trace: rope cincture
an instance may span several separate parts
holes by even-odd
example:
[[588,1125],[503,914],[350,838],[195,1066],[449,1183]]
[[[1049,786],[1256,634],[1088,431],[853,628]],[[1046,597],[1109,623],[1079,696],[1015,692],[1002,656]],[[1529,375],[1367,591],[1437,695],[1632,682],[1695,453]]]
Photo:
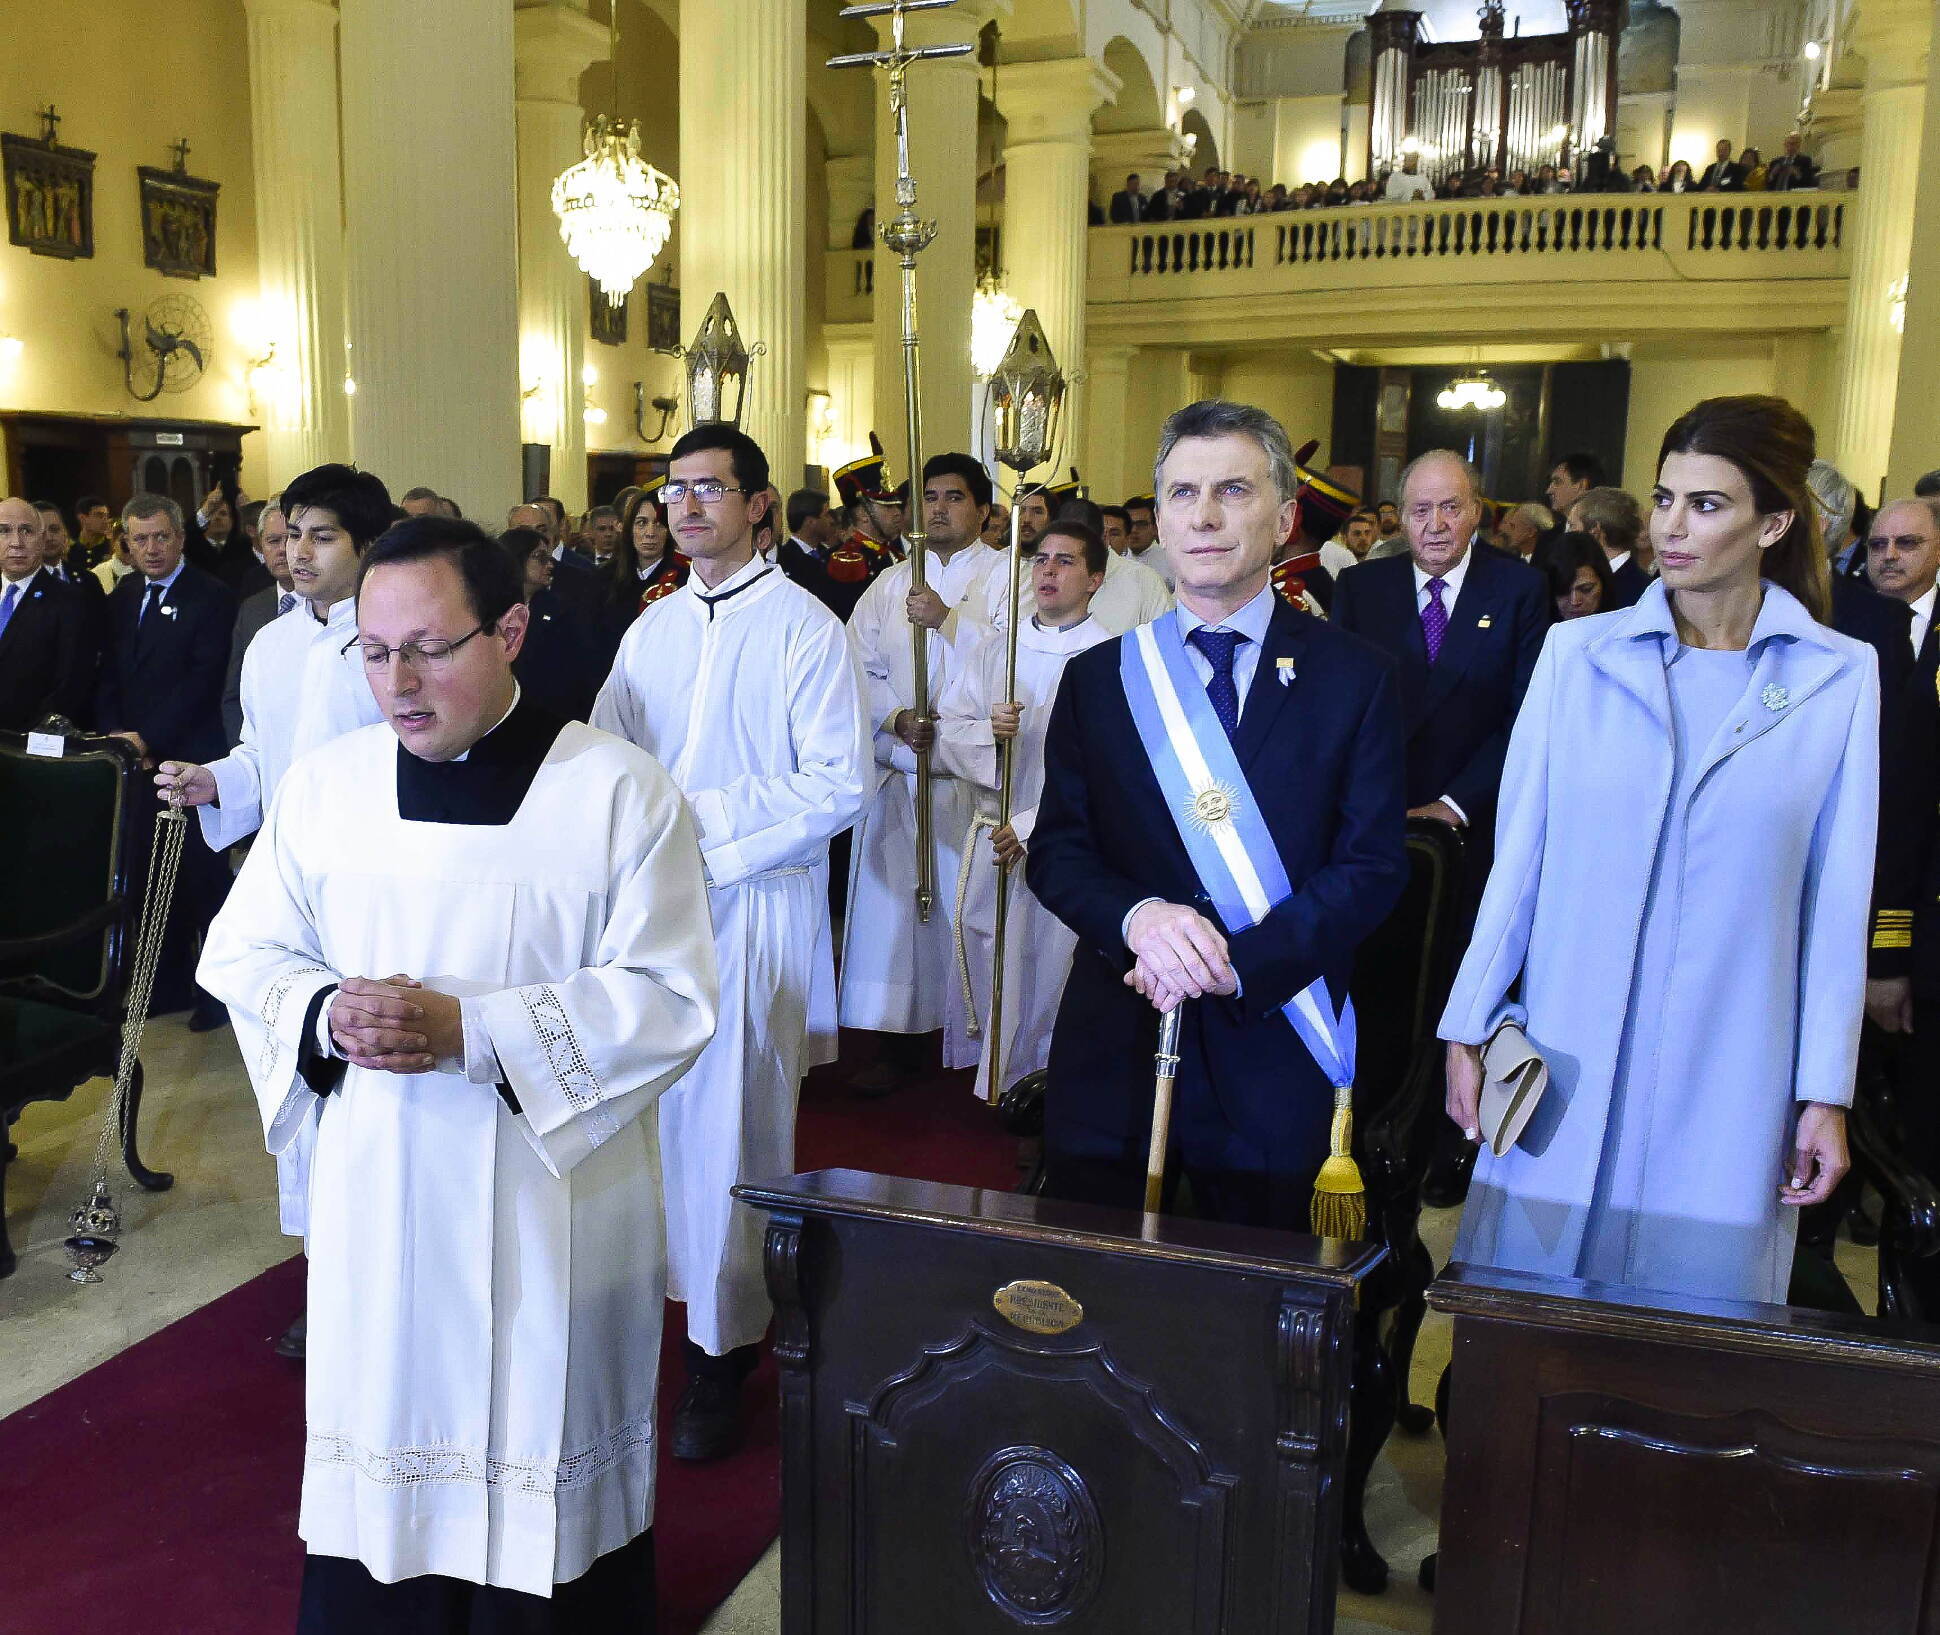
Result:
[[109,1154],[123,1125],[149,1011],[154,980],[177,881],[188,821],[184,807],[172,802],[157,813],[149,869],[137,928],[135,949],[125,1003],[120,1055],[114,1086],[106,1104],[94,1154],[88,1200],[68,1217],[74,1234],[64,1241],[74,1268],[66,1275],[74,1282],[95,1283],[102,1281],[94,1269],[112,1254],[123,1222],[108,1185]]
[[985,830],[994,831],[998,826],[996,818],[978,811],[973,816],[960,862],[955,903],[955,947],[957,968],[965,1010],[967,1037],[981,1039],[982,1021],[977,1010],[966,942],[965,909],[978,841]]

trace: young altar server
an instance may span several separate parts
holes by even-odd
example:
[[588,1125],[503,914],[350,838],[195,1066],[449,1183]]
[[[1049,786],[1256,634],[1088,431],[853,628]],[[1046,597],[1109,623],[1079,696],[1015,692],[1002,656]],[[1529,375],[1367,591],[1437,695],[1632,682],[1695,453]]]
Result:
[[229,1005],[273,1150],[321,1104],[311,1178],[307,1435],[299,1530],[308,1546],[298,1626],[303,1632],[651,1629],[655,1387],[665,1273],[653,1101],[688,1070],[712,1034],[718,986],[699,846],[682,794],[643,750],[522,700],[511,669],[526,630],[519,575],[507,555],[473,523],[424,515],[396,526],[366,554],[358,587],[358,654],[389,724],[345,734],[294,764],[212,933],[199,978]]
[[593,712],[593,723],[642,747],[667,766],[695,815],[706,872],[723,1003],[714,1040],[658,1109],[672,1298],[686,1303],[690,1381],[679,1402],[670,1452],[685,1459],[719,1458],[738,1441],[740,1391],[772,1314],[762,1275],[762,1219],[729,1196],[735,1182],[783,1175],[793,1170],[794,1130],[818,944],[827,916],[824,867],[830,841],[860,814],[870,754],[859,671],[839,619],[755,550],[754,529],[770,506],[768,458],[751,438],[723,424],[691,430],[673,447],[664,497],[676,546],[693,564],[685,587],[651,604],[631,626]]
[[[1081,521],[1060,518],[1041,533],[1026,566],[1033,609],[1018,627],[1016,693],[1005,697],[1006,642],[994,637],[959,672],[941,706],[936,753],[938,765],[977,789],[978,810],[963,844],[959,943],[980,1029],[980,1087],[991,1082],[994,1041],[990,1033],[997,867],[1012,870],[1006,934],[1005,982],[1000,1021],[1004,1038],[995,1081],[1001,1090],[1046,1065],[1057,1005],[1075,942],[1073,932],[1041,907],[1024,881],[1021,863],[1030,842],[1043,781],[1045,732],[1066,662],[1112,636],[1089,611],[1104,580],[1110,551],[1101,537]],[[999,739],[1013,740],[1013,810],[1010,825],[998,826]]]
[[[885,1041],[883,1058],[854,1082],[864,1092],[893,1090],[915,1074],[915,1037],[947,1026],[955,1049],[967,1035],[962,1000],[954,973],[953,912],[962,841],[977,805],[975,788],[933,765],[930,803],[937,889],[929,920],[920,920],[917,903],[916,751],[933,744],[935,710],[954,675],[992,630],[987,613],[991,580],[1003,571],[1005,555],[983,544],[980,535],[993,491],[983,466],[966,454],[946,452],[925,463],[922,492],[928,553],[926,590],[912,592],[910,564],[901,561],[880,575],[860,599],[849,625],[849,636],[862,663],[874,749],[873,786],[854,842],[840,976],[839,1006],[841,1025],[909,1039]],[[924,720],[914,708],[912,628],[926,629],[931,714]]]
[[[240,683],[244,730],[230,754],[205,766],[181,761],[161,762],[155,779],[161,797],[196,807],[203,839],[213,850],[222,851],[256,833],[287,768],[305,751],[353,729],[383,720],[356,654],[343,651],[356,635],[354,594],[361,554],[391,524],[392,504],[382,480],[344,465],[324,465],[299,476],[285,492],[280,509],[295,604],[258,631],[245,651]],[[304,1234],[312,1118],[277,1155],[280,1224],[286,1235]],[[284,1336],[285,1351],[300,1355],[301,1331]]]

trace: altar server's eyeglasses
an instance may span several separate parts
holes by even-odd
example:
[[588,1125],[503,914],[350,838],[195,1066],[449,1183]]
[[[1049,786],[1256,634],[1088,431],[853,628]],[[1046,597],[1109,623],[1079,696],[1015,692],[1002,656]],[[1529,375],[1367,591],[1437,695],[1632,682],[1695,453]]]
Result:
[[373,642],[365,643],[354,637],[340,651],[347,654],[353,647],[361,648],[362,661],[367,671],[380,672],[388,669],[392,655],[413,671],[439,671],[448,667],[457,651],[486,628],[482,625],[456,640],[428,639],[408,642],[394,648]]
[[704,506],[718,504],[727,493],[749,493],[748,489],[724,483],[716,479],[703,478],[692,482],[669,480],[661,488],[659,497],[666,506],[674,507],[683,503],[690,493]]

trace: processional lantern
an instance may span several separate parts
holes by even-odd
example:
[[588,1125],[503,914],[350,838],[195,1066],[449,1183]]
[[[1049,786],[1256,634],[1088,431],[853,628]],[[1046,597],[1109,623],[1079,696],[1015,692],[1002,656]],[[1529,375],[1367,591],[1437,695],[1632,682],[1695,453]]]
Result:
[[1008,347],[990,378],[988,391],[995,413],[996,458],[1007,467],[1020,475],[1046,462],[1055,446],[1063,409],[1066,382],[1033,308],[1022,313]]
[[744,344],[725,292],[716,292],[692,343],[684,351],[690,425],[718,423],[740,428],[746,397],[747,383],[753,357],[765,351],[765,344],[757,342],[752,349]]

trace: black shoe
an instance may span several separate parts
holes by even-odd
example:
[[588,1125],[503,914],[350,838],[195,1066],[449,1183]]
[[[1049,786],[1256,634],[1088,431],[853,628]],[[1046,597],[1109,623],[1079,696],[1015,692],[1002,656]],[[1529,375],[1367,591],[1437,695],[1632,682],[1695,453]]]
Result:
[[1423,1203],[1435,1208],[1448,1208],[1460,1206],[1467,1198],[1477,1151],[1475,1145],[1464,1143],[1460,1152],[1452,1155],[1437,1154],[1428,1171],[1423,1187]]
[[217,1030],[230,1024],[227,1009],[221,1002],[207,998],[197,999],[191,1011],[187,1025],[189,1032],[204,1033]]
[[909,1088],[916,1080],[916,1074],[881,1061],[856,1073],[850,1080],[851,1093],[860,1099],[880,1099]]
[[674,1458],[690,1462],[703,1462],[721,1459],[736,1450],[742,1439],[739,1380],[704,1374],[693,1377],[677,1404],[670,1450]]
[[276,1355],[291,1360],[302,1360],[306,1357],[307,1335],[307,1311],[298,1316],[288,1329],[273,1342],[273,1349]]

